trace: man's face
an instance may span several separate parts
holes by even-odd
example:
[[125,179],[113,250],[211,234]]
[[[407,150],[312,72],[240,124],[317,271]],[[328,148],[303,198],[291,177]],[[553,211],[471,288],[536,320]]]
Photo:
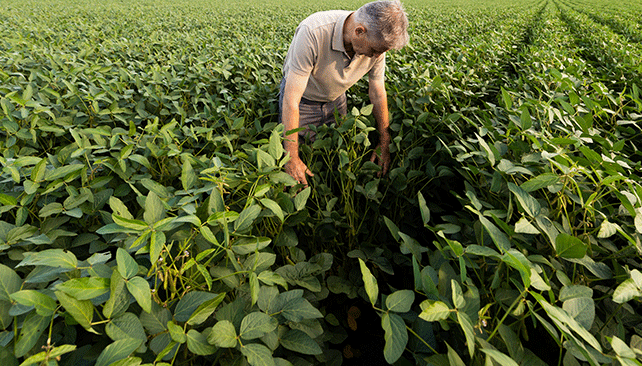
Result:
[[388,50],[387,46],[383,45],[382,43],[375,39],[371,39],[366,32],[360,32],[356,31],[356,36],[352,43],[353,49],[356,55],[363,55],[367,57],[373,57],[377,58]]

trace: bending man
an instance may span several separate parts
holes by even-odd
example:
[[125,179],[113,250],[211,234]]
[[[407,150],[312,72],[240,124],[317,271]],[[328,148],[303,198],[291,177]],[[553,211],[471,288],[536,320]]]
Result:
[[[355,12],[339,10],[318,12],[305,19],[297,28],[284,63],[279,102],[280,118],[287,131],[312,124],[317,126],[334,121],[334,110],[345,116],[347,111],[345,91],[368,73],[369,95],[379,134],[379,143],[371,158],[381,166],[383,175],[387,173],[390,163],[389,145],[390,141],[387,100],[384,81],[385,61],[385,52],[392,49],[401,49],[408,41],[407,27],[408,19],[399,1],[376,1],[364,5]],[[292,159],[285,165],[286,172],[302,184],[307,185],[307,176],[314,176],[299,157],[299,137],[312,131],[303,131],[299,134],[286,135],[284,147]]]

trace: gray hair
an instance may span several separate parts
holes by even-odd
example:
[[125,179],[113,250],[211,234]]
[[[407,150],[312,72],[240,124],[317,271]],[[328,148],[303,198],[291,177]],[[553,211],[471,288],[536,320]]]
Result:
[[368,3],[359,8],[354,14],[356,22],[362,24],[366,29],[369,34],[373,36],[371,39],[377,40],[383,43],[390,49],[398,50],[402,48],[407,44],[409,37],[407,32],[408,22],[407,15],[399,1],[396,0],[392,1],[376,1]]

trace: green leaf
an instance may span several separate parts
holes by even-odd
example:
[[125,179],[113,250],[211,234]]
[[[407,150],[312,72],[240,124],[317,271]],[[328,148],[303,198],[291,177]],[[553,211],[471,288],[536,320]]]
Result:
[[486,218],[480,215],[479,219],[482,224],[501,253],[503,253],[510,249],[511,246],[508,237]]
[[444,320],[448,318],[451,312],[450,308],[444,302],[432,300],[425,300],[419,305],[422,311],[419,315],[420,318],[430,322]]
[[275,318],[261,312],[252,312],[244,317],[241,323],[240,332],[240,337],[246,340],[249,340],[259,338],[275,329],[278,325],[278,320]]
[[112,213],[112,218],[114,223],[122,227],[138,231],[143,231],[149,228],[149,226],[146,222],[138,220],[132,219],[128,219]]
[[485,353],[501,366],[519,366],[514,360],[507,355],[499,351],[494,349],[482,348],[481,351]]
[[76,269],[78,262],[76,256],[71,252],[65,251],[61,249],[48,249],[37,252],[26,254],[26,257],[15,267],[25,266],[27,265],[57,267],[71,269]]
[[281,136],[277,130],[273,130],[270,137],[269,142],[268,152],[273,158],[277,160],[281,158],[284,152],[283,143],[282,145]]
[[404,313],[410,311],[411,307],[414,302],[415,296],[414,292],[411,290],[399,290],[389,295],[386,299],[386,306],[390,312],[391,311],[400,313]]
[[466,340],[466,345],[467,345],[470,357],[472,357],[474,353],[475,345],[475,338],[474,334],[475,332],[471,321],[468,315],[461,311],[457,311],[457,318],[458,322],[464,333]]
[[534,234],[539,234],[540,232],[526,217],[522,217],[515,225],[515,233]]
[[631,359],[636,359],[637,357],[636,353],[629,347],[626,343],[616,336],[613,336],[610,340],[611,345],[618,356]]
[[147,196],[145,200],[145,210],[143,216],[144,220],[147,224],[152,225],[163,219],[165,214],[165,210],[162,202],[158,195],[152,191],[150,191]]
[[131,354],[137,349],[138,349],[143,342],[142,340],[127,338],[129,339],[122,339],[114,342],[110,344],[102,351],[97,360],[95,366],[107,366],[113,363],[126,358]]
[[[455,256],[460,257],[463,255],[464,251],[462,244],[457,241],[453,240],[447,238],[443,232],[444,231],[440,231],[436,234],[440,237],[446,242],[455,255]],[[401,236],[404,233],[400,233]]]
[[203,334],[194,329],[190,329],[186,334],[187,346],[190,351],[195,354],[205,356],[212,354],[216,351],[216,346],[210,345],[207,341],[207,337]]
[[446,343],[448,351],[448,357],[449,365],[452,366],[466,366],[466,365],[462,360],[461,358],[453,348],[447,343]]
[[474,135],[477,137],[477,140],[485,153],[491,166],[494,166],[496,162],[496,158],[494,153],[493,151],[483,138],[477,134]]
[[151,292],[149,284],[146,280],[141,277],[136,276],[132,278],[126,282],[127,289],[136,300],[137,302],[144,311],[149,313],[151,310]]
[[111,318],[116,317],[124,313],[129,306],[130,295],[127,290],[125,282],[117,269],[114,269],[110,280],[110,296],[103,308],[103,315],[107,318]]
[[597,236],[599,238],[608,238],[612,236],[617,232],[620,227],[617,224],[609,222],[608,220],[604,220],[600,226],[600,229]]
[[562,325],[562,326],[566,325],[585,340],[589,344],[598,351],[602,353],[602,349],[599,343],[593,335],[576,321],[573,317],[569,316],[564,310],[550,304],[537,294],[533,294],[539,303],[558,326]]
[[141,321],[133,313],[126,312],[122,316],[112,319],[105,327],[105,333],[114,341],[125,339],[139,340],[143,342],[147,341],[147,336],[143,328]]
[[166,241],[166,237],[164,233],[160,231],[152,231],[150,237],[150,260],[153,266],[156,264],[159,258],[161,252],[164,246]]
[[24,360],[19,366],[24,366],[40,364],[48,360],[58,359],[62,355],[73,351],[78,347],[75,345],[68,345],[66,344],[55,347],[48,351],[44,351],[34,355]]
[[291,176],[285,172],[283,171],[277,171],[269,175],[271,181],[276,184],[283,184],[287,186],[293,186],[299,183]]
[[419,242],[415,239],[402,232],[398,232],[398,235],[402,240],[400,248],[402,254],[407,254],[412,253],[415,259],[420,262],[421,260],[421,254],[424,249]]
[[288,289],[288,285],[286,280],[281,276],[271,271],[267,270],[266,271],[262,271],[257,277],[258,280],[269,286],[270,286],[275,284],[280,285],[287,290]]
[[584,297],[579,297],[575,298],[569,299],[563,302],[562,308],[581,325],[588,330],[590,330],[594,320],[595,316],[595,304],[592,298]]
[[38,339],[44,331],[49,325],[52,318],[51,316],[41,316],[35,312],[31,312],[27,316],[23,323],[22,328],[14,346],[14,355],[19,358],[25,356],[34,346],[37,343]]
[[22,280],[16,273],[13,269],[2,264],[0,264],[0,301],[6,301],[11,302],[10,295],[15,292],[19,290],[22,284]]
[[129,156],[128,159],[144,166],[150,170],[152,169],[149,159],[141,155],[137,154],[133,154]]
[[236,241],[232,246],[232,250],[237,254],[243,255],[253,253],[257,251],[265,248],[271,243],[271,239],[266,237],[249,237],[247,238],[242,238]]
[[274,358],[272,356],[272,352],[265,346],[261,344],[255,343],[251,343],[253,344],[248,344],[241,347],[241,353],[247,358],[248,363],[252,366],[275,366]]
[[276,161],[275,160],[271,155],[264,151],[257,148],[256,153],[257,164],[260,170],[261,169],[269,167],[272,167],[276,165]]
[[52,181],[69,175],[76,172],[85,167],[85,164],[71,164],[54,169],[45,173],[44,179],[48,181]]
[[540,213],[541,207],[538,201],[533,198],[530,194],[523,189],[510,182],[509,181],[508,186],[509,190],[513,193],[526,213],[532,217],[536,217]]
[[520,185],[520,188],[527,192],[531,192],[554,185],[560,183],[560,179],[559,176],[553,173],[544,173],[536,177],[532,178]]
[[17,204],[17,200],[15,197],[0,193],[0,204],[4,205],[5,206],[16,206]]
[[[149,343],[149,347],[156,355],[156,361],[164,360],[169,361],[176,353],[181,345],[171,339],[171,337],[167,331],[166,333],[162,333],[154,337]],[[165,363],[164,366],[168,366]]]
[[586,255],[587,247],[580,239],[565,233],[561,233],[557,235],[555,243],[556,251],[558,255],[563,258],[582,258]]
[[27,180],[24,181],[24,189],[25,193],[29,195],[33,194],[37,192],[37,189],[41,186],[37,183],[35,183],[27,179]]
[[242,232],[250,228],[255,220],[261,212],[262,208],[258,205],[254,204],[242,210],[237,219],[234,223],[234,232]]
[[166,187],[148,178],[144,178],[140,181],[143,186],[149,190],[154,192],[155,193],[161,198],[169,199],[172,196]]
[[213,327],[211,332],[207,339],[209,343],[221,348],[234,348],[237,344],[237,337],[236,332],[234,326],[230,321],[226,320],[221,320],[216,323]]
[[96,277],[83,277],[69,280],[56,286],[56,290],[62,291],[71,296],[79,300],[89,300],[102,295],[110,290],[110,280],[106,278]]
[[46,163],[47,163],[46,159],[41,159],[34,167],[31,172],[31,180],[34,182],[41,182],[44,178],[46,171]]
[[425,266],[420,273],[421,279],[421,283],[423,290],[427,293],[439,297],[439,291],[437,287],[439,280],[439,276],[436,270],[430,266]]
[[323,318],[323,316],[318,309],[314,308],[306,299],[299,297],[288,300],[282,308],[282,315],[287,319],[294,322],[300,322],[301,320],[308,319]]
[[223,300],[226,294],[222,292],[215,297],[200,304],[187,321],[187,324],[192,325],[196,325],[200,324],[209,318],[211,314],[215,311],[218,306]]
[[580,259],[574,258],[567,258],[565,259],[571,262],[580,264],[587,268],[592,274],[601,279],[612,279],[613,275],[610,268],[606,263],[600,262],[595,262],[590,256],[586,256]]
[[399,315],[392,313],[384,313],[382,317],[381,324],[384,331],[385,346],[384,347],[384,357],[389,364],[392,364],[398,360],[403,353],[408,341],[408,335],[404,321]]
[[365,287],[366,292],[372,305],[375,305],[378,297],[378,287],[376,279],[371,273],[364,261],[360,258],[358,258],[360,265],[363,280]]
[[169,321],[167,324],[168,329],[171,337],[174,341],[180,344],[186,343],[187,339],[187,338],[183,328],[179,326],[172,321]]
[[502,257],[502,261],[518,271],[521,277],[525,287],[529,287],[531,283],[531,274],[530,261],[520,252],[514,249],[511,249],[505,253]]
[[592,298],[593,294],[593,290],[589,287],[582,285],[567,285],[562,287],[559,293],[559,300],[563,302],[570,299],[583,297]]
[[44,218],[49,216],[58,214],[64,211],[64,208],[62,204],[57,202],[52,202],[43,207],[38,213],[38,216]]
[[272,200],[267,198],[262,198],[261,200],[260,198],[260,203],[270,210],[273,213],[280,219],[281,223],[283,223],[285,218],[284,219],[284,214],[282,209],[279,205],[279,204]]
[[360,109],[360,115],[364,116],[368,116],[371,115],[373,110],[374,106],[373,104],[367,104]]
[[49,296],[35,290],[22,290],[13,293],[10,295],[11,299],[19,304],[26,306],[34,306],[38,314],[45,317],[53,315],[55,311],[57,306],[56,301]]
[[198,179],[188,158],[184,158],[181,175],[181,181],[183,189],[186,191],[191,189],[197,181]]
[[495,250],[494,249],[478,245],[473,244],[469,245],[465,248],[465,253],[475,255],[489,257],[493,257],[499,259],[501,258],[501,255]]
[[418,201],[422,219],[424,225],[427,225],[430,220],[430,211],[426,204],[426,202],[424,197],[420,191],[418,191]]
[[299,211],[306,207],[305,206],[310,195],[311,191],[311,187],[307,187],[301,191],[295,196],[294,201],[295,207],[297,211]]
[[302,331],[297,329],[292,329],[280,337],[280,344],[285,348],[297,352],[304,354],[311,355],[317,355],[322,353],[322,351],[318,344],[312,339],[309,335]]
[[383,216],[384,220],[384,222],[388,228],[391,234],[396,241],[400,241],[399,229],[390,219],[385,216]]
[[613,293],[613,301],[617,303],[624,303],[629,301],[635,298],[642,297],[642,292],[633,279],[629,278],[616,287]]
[[169,310],[160,306],[156,302],[152,302],[151,312],[147,313],[143,311],[140,315],[140,320],[144,328],[146,328],[149,332],[149,334],[154,335],[163,332],[167,330],[167,324],[171,319],[171,314]]
[[109,204],[113,212],[114,213],[121,217],[128,219],[133,219],[133,217],[124,203],[119,199],[113,196],[109,196]]
[[205,239],[211,243],[217,245],[215,246],[220,247],[220,244],[213,233],[212,232],[210,228],[206,226],[202,226],[200,229],[201,234]]
[[502,86],[501,88],[502,100],[507,110],[510,110],[512,107],[512,99],[508,91],[506,91]]
[[125,250],[121,248],[117,249],[116,257],[118,269],[124,279],[129,279],[135,276],[138,272],[138,264],[130,254]]
[[68,295],[64,292],[60,291],[56,291],[55,294],[58,300],[63,307],[83,328],[87,329],[91,327],[91,323],[93,319],[94,307],[90,300],[78,300]]
[[218,294],[201,291],[192,291],[184,295],[178,303],[174,312],[174,317],[177,321],[182,322],[187,322],[199,306],[204,303],[217,297]]
[[452,279],[451,282],[451,287],[453,303],[456,309],[461,309],[466,305],[466,301],[463,295],[463,292],[460,285],[459,284],[456,280]]
[[260,284],[256,272],[252,272],[250,275],[249,280],[250,291],[251,297],[251,304],[253,307],[256,303],[258,299],[258,295],[260,290]]

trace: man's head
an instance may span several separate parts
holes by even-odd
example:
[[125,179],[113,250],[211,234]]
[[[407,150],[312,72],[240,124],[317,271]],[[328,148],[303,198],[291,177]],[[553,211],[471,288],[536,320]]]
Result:
[[392,1],[376,1],[368,3],[359,8],[354,14],[354,19],[357,24],[356,31],[358,36],[365,36],[371,52],[375,54],[379,54],[391,49],[399,50],[407,44],[409,37],[407,32],[408,22],[407,16],[400,2],[394,0]]

